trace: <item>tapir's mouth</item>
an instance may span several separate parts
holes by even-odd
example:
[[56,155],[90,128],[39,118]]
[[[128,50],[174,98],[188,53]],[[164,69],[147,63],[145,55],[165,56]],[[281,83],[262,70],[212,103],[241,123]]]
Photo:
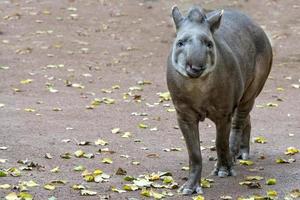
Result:
[[203,73],[206,68],[203,66],[201,66],[199,67],[188,64],[186,66],[186,71],[188,76],[192,78],[196,78],[200,77],[202,73]]

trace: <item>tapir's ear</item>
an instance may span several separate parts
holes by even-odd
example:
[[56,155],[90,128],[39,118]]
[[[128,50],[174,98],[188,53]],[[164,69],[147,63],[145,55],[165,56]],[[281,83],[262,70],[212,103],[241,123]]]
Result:
[[211,31],[213,32],[218,29],[221,22],[222,17],[224,10],[219,11],[215,12],[211,15],[207,17],[209,18],[207,20],[209,24],[210,28]]
[[177,30],[179,28],[183,21],[183,19],[184,19],[177,6],[173,6],[172,11],[172,16]]

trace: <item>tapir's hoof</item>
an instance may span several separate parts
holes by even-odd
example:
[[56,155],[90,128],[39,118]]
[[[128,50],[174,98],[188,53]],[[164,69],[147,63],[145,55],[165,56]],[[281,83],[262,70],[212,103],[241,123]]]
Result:
[[229,176],[235,176],[237,175],[235,171],[231,168],[229,170],[224,167],[219,167],[221,168],[215,168],[213,172],[212,173],[212,174],[221,178],[222,178]]
[[203,191],[199,184],[194,185],[194,186],[189,184],[189,183],[186,182],[186,183],[179,188],[177,192],[181,193],[183,195],[192,195],[194,193],[199,194],[203,194]]
[[249,160],[249,154],[247,150],[245,150],[241,149],[240,155],[236,158],[244,160]]

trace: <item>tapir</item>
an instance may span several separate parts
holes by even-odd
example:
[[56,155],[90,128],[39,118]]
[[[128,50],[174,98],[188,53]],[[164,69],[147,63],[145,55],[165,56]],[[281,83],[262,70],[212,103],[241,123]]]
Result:
[[198,126],[200,122],[207,118],[214,122],[216,129],[216,140],[217,162],[213,171],[216,176],[223,177],[235,175],[233,165],[237,158],[242,159],[248,159],[251,125],[250,114],[256,98],[261,91],[271,70],[272,62],[272,48],[266,34],[260,26],[247,16],[239,11],[227,10],[216,10],[207,12],[202,8],[193,6],[184,17],[176,6],[172,8],[172,16],[176,29],[176,35],[168,57],[167,72],[167,84],[176,112],[178,124],[184,137],[189,157],[189,175],[187,180],[178,191],[185,195],[189,195],[193,193],[202,193],[202,189],[200,184],[202,167],[202,160]]

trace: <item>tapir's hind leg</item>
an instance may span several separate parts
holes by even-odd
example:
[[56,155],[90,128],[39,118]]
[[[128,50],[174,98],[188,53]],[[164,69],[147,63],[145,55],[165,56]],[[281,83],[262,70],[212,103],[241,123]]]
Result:
[[235,162],[236,157],[237,158],[248,159],[249,155],[249,151],[250,133],[251,129],[250,116],[250,112],[253,106],[254,102],[254,100],[251,101],[240,105],[236,108],[232,121],[230,137],[230,143],[229,143],[232,156]]
[[250,145],[250,138],[251,128],[251,124],[250,113],[246,119],[242,134],[241,142],[240,147],[240,154],[238,158],[241,159],[245,160],[249,159]]
[[[251,123],[250,120],[250,113],[253,107],[256,98],[261,91],[266,81],[271,68],[272,60],[271,54],[268,56],[257,56],[256,60],[255,73],[254,78],[247,88],[239,104],[236,109],[233,117],[230,138],[230,148],[233,159],[238,158],[247,159],[249,158],[250,142]],[[269,61],[266,57],[270,57]]]

